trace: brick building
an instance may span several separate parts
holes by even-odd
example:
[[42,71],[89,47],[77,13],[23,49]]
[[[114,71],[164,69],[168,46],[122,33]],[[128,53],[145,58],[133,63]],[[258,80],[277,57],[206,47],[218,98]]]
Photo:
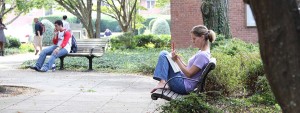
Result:
[[[190,31],[192,27],[199,24],[203,24],[201,10],[200,12],[201,0],[171,0],[171,22],[172,26],[171,31],[172,41],[176,42],[176,47],[180,48],[189,47],[190,47],[191,43],[192,43],[190,37]],[[230,0],[229,3],[229,8],[228,13],[230,25],[231,32],[233,36],[234,37],[239,38],[247,42],[257,42],[258,40],[258,34],[255,25],[251,25],[251,22],[249,25],[249,14],[246,13],[247,9],[245,4],[244,4],[242,0]],[[248,24],[247,21],[247,17],[248,19]]]
[[147,15],[156,14],[160,14],[161,13],[161,9],[160,8],[156,8],[155,6],[155,2],[157,1],[154,0],[140,0],[140,5],[146,8],[148,10],[140,10],[140,12],[138,12],[142,15]]

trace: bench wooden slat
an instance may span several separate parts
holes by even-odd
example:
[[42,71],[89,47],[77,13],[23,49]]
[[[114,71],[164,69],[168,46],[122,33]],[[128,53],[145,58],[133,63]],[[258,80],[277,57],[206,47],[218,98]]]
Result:
[[173,99],[181,98],[184,96],[179,94],[178,94],[168,89],[166,90],[165,88],[163,95],[162,92],[163,89],[157,89],[156,91],[151,94],[151,98],[154,100],[157,100],[158,98],[162,98],[169,101]]
[[169,90],[169,93],[165,96],[172,97],[175,93],[173,91]]
[[[168,90],[163,93],[164,95],[168,95],[170,92],[170,90]],[[160,90],[162,90],[161,88]]]
[[83,40],[79,40],[76,42],[85,42],[90,43],[97,42],[95,43],[103,42],[107,42],[109,40],[97,40],[87,41],[85,41],[89,39],[87,39]]
[[174,92],[174,94],[170,97],[173,99],[177,99],[178,95],[181,95],[179,94]]
[[176,99],[179,98],[183,98],[184,96],[185,95],[178,94],[176,98]]
[[94,42],[77,42],[77,44],[104,44],[108,41],[96,41]]
[[104,54],[102,53],[95,53],[91,54],[87,53],[70,53],[66,56],[87,56],[91,55],[96,56],[102,56]]
[[77,45],[77,48],[101,48],[107,46],[105,45]]

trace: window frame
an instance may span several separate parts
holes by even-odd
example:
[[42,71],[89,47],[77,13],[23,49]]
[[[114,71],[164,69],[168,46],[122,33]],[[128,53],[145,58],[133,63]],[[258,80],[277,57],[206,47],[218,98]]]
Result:
[[249,27],[256,27],[256,23],[251,9],[249,5],[247,4],[245,4],[245,10],[246,16],[245,14],[246,22],[246,26]]
[[[146,3],[147,7],[146,5],[147,9],[153,9],[155,6],[156,1],[154,0],[146,0]],[[150,3],[150,4],[149,5],[149,3]],[[149,7],[148,8],[148,6],[149,6]]]

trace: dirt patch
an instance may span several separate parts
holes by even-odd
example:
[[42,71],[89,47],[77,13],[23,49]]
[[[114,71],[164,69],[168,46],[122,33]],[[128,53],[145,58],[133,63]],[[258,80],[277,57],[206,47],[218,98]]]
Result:
[[33,88],[22,86],[14,86],[4,85],[0,85],[0,98],[3,97],[11,97],[24,94],[37,93],[41,92],[41,90]]

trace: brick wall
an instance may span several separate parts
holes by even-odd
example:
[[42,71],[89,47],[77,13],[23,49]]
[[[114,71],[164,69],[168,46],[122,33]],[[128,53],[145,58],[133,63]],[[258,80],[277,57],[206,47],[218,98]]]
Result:
[[171,31],[172,40],[175,44],[177,49],[178,48],[188,47],[192,44],[190,36],[190,31],[194,25],[203,24],[202,17],[200,14],[200,4],[199,0],[171,0],[171,26],[172,24]]
[[229,22],[232,23],[236,23],[234,24],[230,24],[231,32],[234,37],[239,38],[247,42],[256,42],[258,41],[258,37],[257,28],[255,27],[247,27],[246,24],[246,7],[242,0],[230,0],[229,3],[229,13],[228,11],[229,18]]
[[[171,0],[171,24],[172,26],[171,31],[172,41],[175,42],[177,48],[179,48],[190,47],[192,43],[191,44],[190,31],[194,25],[203,24],[202,17],[200,9],[201,3],[199,0]],[[241,39],[247,42],[257,42],[257,38],[258,36],[256,27],[246,27],[246,25],[245,4],[240,0],[230,0],[229,3],[229,22],[235,24],[230,24],[231,32],[233,36]]]

